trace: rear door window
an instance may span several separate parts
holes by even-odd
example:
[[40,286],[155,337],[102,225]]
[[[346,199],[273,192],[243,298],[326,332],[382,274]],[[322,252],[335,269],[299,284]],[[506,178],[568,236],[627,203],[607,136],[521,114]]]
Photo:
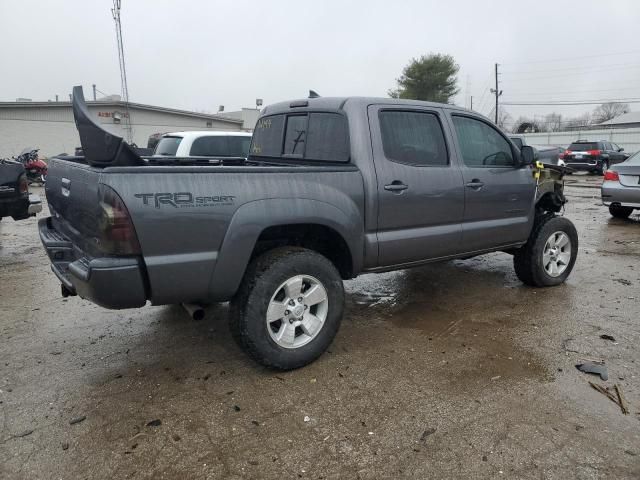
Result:
[[448,155],[443,130],[437,116],[432,113],[416,111],[396,111],[382,110],[379,114],[380,125],[383,148],[386,158],[395,162],[418,166],[448,166]]
[[473,118],[454,115],[453,120],[464,163],[469,167],[511,167],[515,165],[512,151],[509,142],[499,133],[495,129],[484,122]]

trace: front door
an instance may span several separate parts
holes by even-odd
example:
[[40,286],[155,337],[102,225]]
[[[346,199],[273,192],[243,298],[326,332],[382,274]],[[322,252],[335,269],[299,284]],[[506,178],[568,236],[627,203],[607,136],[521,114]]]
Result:
[[462,162],[462,172],[465,189],[465,208],[462,240],[465,250],[469,252],[486,250],[525,241],[528,237],[533,222],[535,199],[535,184],[530,167],[520,167],[516,152],[503,134],[487,121],[473,116],[453,113],[451,117],[457,139],[457,144]]
[[441,257],[459,252],[464,204],[464,191],[460,169],[451,150],[451,140],[441,108],[406,107],[375,105],[368,109],[373,145],[374,160],[378,189],[378,225],[379,267],[397,265]]

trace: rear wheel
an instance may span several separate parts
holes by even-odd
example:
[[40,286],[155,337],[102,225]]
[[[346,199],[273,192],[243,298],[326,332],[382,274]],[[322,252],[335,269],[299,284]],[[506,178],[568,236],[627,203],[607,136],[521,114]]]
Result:
[[613,217],[622,219],[626,219],[630,216],[634,209],[630,207],[626,207],[619,205],[610,205],[609,208],[610,213]]
[[578,236],[574,225],[567,218],[548,215],[538,219],[527,243],[514,253],[514,266],[516,274],[521,281],[529,286],[542,287],[553,286],[563,283],[571,272],[576,261],[578,248]]
[[314,251],[296,247],[287,247],[269,251],[252,261],[248,268],[240,288],[231,303],[230,325],[234,337],[245,352],[257,362],[268,367],[284,370],[299,368],[313,361],[325,351],[333,340],[341,322],[344,304],[344,293],[342,280],[334,265],[326,258]]

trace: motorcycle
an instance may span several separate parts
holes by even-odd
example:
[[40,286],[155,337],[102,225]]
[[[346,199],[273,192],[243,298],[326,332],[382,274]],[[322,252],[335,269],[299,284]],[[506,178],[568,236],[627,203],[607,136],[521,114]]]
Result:
[[39,158],[38,153],[39,149],[30,148],[26,148],[16,157],[13,159],[23,164],[26,172],[28,183],[34,183],[45,185],[48,168],[46,163]]

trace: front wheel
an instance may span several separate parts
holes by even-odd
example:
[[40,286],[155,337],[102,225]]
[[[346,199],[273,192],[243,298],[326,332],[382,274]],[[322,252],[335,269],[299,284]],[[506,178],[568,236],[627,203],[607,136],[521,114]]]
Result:
[[327,349],[335,336],[341,322],[344,305],[344,293],[342,280],[334,265],[325,257],[314,251],[296,247],[286,247],[272,250],[253,260],[248,268],[238,292],[231,303],[230,326],[234,337],[245,352],[257,362],[268,367],[283,370],[295,369],[311,363]]
[[578,249],[578,236],[575,226],[567,218],[548,215],[537,221],[527,243],[514,253],[514,266],[516,274],[521,281],[529,286],[541,287],[554,286],[563,283],[571,272],[576,261]]

